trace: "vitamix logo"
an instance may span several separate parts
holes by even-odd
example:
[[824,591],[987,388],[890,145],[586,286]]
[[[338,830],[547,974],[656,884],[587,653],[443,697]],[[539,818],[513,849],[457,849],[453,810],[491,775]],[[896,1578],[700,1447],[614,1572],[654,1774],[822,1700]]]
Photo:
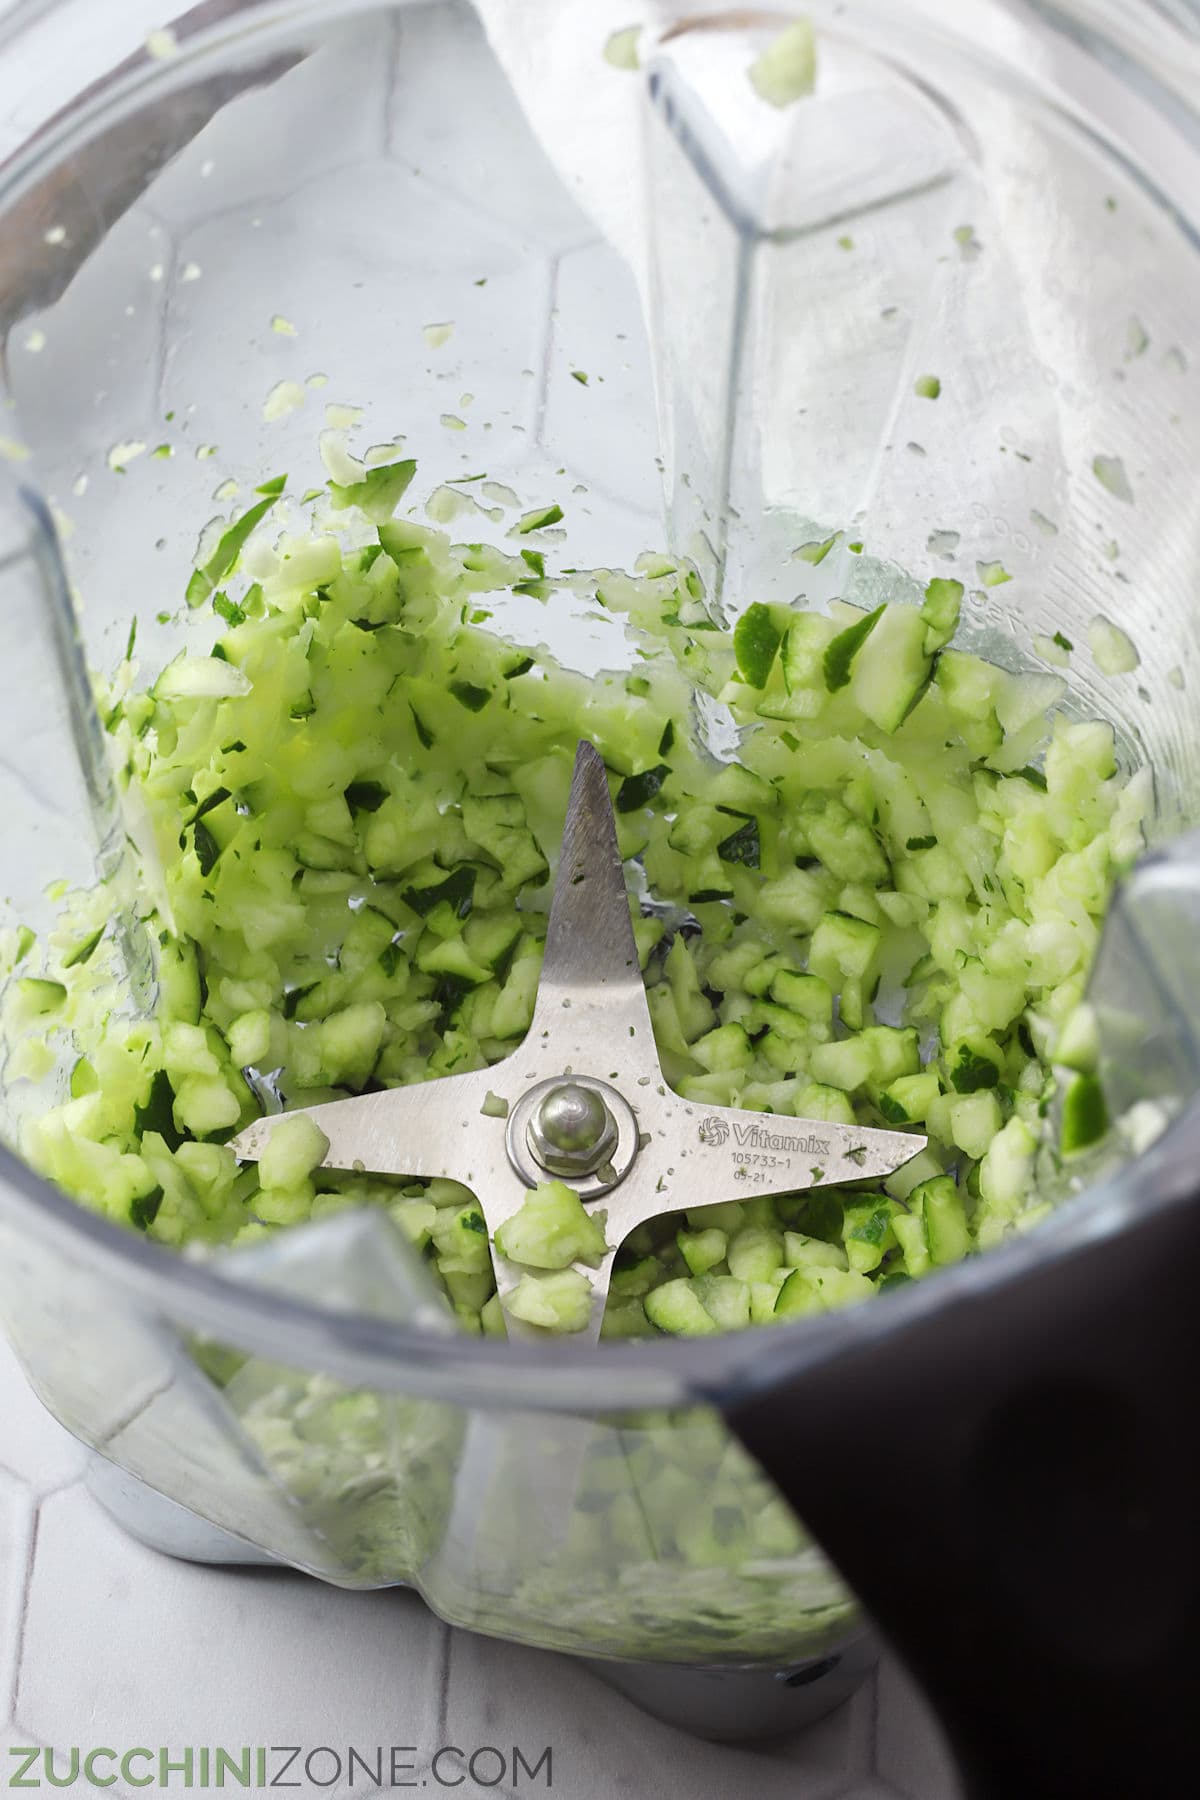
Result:
[[[770,1151],[787,1154],[827,1157],[830,1151],[830,1142],[814,1135],[800,1136],[787,1135],[771,1131],[766,1124],[741,1124],[733,1123],[732,1136],[739,1149]],[[699,1135],[701,1142],[711,1147],[720,1147],[728,1141],[732,1128],[723,1120],[715,1116],[708,1116],[699,1125]]]

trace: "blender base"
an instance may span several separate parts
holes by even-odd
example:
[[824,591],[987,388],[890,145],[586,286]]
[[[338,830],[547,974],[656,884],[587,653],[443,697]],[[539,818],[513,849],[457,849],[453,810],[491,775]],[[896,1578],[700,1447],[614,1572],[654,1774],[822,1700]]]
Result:
[[211,1523],[152,1488],[94,1451],[88,1458],[85,1483],[93,1499],[126,1534],[147,1547],[183,1561],[221,1565],[280,1566],[276,1557]]
[[699,1666],[573,1658],[647,1714],[695,1737],[714,1742],[733,1742],[784,1737],[804,1731],[843,1704],[873,1672],[881,1650],[873,1633],[865,1630],[822,1657],[775,1668],[759,1665]]
[[[880,1650],[872,1633],[862,1631],[823,1656],[775,1667],[757,1665],[697,1666],[572,1656],[576,1661],[647,1714],[693,1736],[717,1742],[779,1737],[800,1732],[827,1715],[849,1698],[874,1669]],[[283,1567],[277,1558],[200,1517],[94,1452],[88,1459],[86,1485],[94,1500],[127,1535],[149,1548],[180,1560],[202,1564]]]

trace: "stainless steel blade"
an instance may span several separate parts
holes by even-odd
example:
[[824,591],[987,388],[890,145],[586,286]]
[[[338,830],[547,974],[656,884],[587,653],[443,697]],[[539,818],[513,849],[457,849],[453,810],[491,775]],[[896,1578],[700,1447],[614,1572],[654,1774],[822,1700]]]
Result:
[[[693,1103],[668,1090],[656,1094],[639,1116],[651,1138],[638,1161],[641,1180],[653,1172],[666,1186],[686,1189],[688,1207],[731,1199],[888,1178],[926,1146],[927,1138],[917,1134]],[[670,1210],[675,1203],[670,1200],[658,1210]]]
[[[448,1177],[465,1182],[490,1176],[489,1153],[498,1147],[500,1162],[505,1162],[502,1121],[486,1120],[481,1112],[489,1090],[488,1072],[479,1072],[328,1102],[256,1120],[231,1140],[229,1146],[242,1161],[258,1161],[279,1118],[299,1112],[313,1121],[326,1136],[329,1145],[321,1167],[427,1178]],[[472,1132],[475,1123],[491,1125],[490,1133]]]
[[534,1019],[527,1042],[552,1040],[570,1065],[574,1058],[586,1058],[586,1072],[630,1087],[639,1076],[662,1079],[630,917],[628,894],[604,760],[589,742],[578,745]]
[[[694,1104],[681,1099],[663,1084],[636,1105],[644,1143],[630,1175],[598,1203],[607,1209],[607,1241],[615,1250],[638,1225],[665,1214],[722,1202],[886,1179],[926,1147],[926,1136]],[[597,1271],[587,1270],[593,1286],[592,1335],[598,1337],[613,1264],[611,1253]]]
[[[886,1178],[925,1147],[925,1136],[748,1111],[687,1101],[668,1087],[658,1059],[633,932],[605,765],[591,744],[579,744],[533,1022],[519,1049],[486,1070],[301,1109],[329,1139],[323,1167],[460,1181],[476,1195],[490,1238],[522,1205],[532,1184],[553,1178],[530,1148],[529,1111],[537,1091],[575,1077],[604,1094],[616,1128],[612,1161],[585,1176],[557,1175],[606,1212],[608,1253],[598,1269],[576,1264],[592,1285],[592,1306],[584,1338],[598,1339],[616,1250],[637,1226],[665,1213],[727,1201]],[[277,1119],[265,1118],[244,1129],[230,1145],[243,1161],[258,1158]],[[493,1263],[502,1300],[528,1272],[501,1257],[492,1244]],[[543,1335],[509,1316],[510,1336]]]
[[[522,1205],[530,1189],[513,1168],[506,1149],[506,1112],[528,1085],[510,1058],[496,1068],[293,1110],[311,1119],[329,1142],[321,1168],[424,1178],[449,1178],[469,1187],[480,1205],[490,1238]],[[229,1142],[240,1161],[258,1161],[281,1114],[255,1121]],[[509,1263],[492,1247],[492,1257],[500,1294],[511,1293],[524,1271]],[[540,1336],[535,1329],[511,1319],[510,1336]]]

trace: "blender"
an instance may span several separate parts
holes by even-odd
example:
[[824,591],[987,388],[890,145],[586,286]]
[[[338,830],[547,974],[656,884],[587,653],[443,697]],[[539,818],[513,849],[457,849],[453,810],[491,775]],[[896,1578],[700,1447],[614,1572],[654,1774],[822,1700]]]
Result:
[[[978,596],[962,641],[1019,667],[1037,634],[1105,614],[1137,637],[1138,680],[1110,687],[1083,669],[1078,694],[1156,774],[1156,836],[1165,842],[1194,819],[1197,517],[1190,489],[1200,444],[1194,381],[1200,24],[1191,5],[817,3],[814,91],[776,107],[745,77],[790,16],[707,9],[642,37],[636,71],[603,64],[587,106],[641,120],[638,178],[572,196],[554,165],[571,162],[536,60],[515,96],[502,68],[505,10],[455,3],[331,7],[280,3],[200,8],[77,95],[7,165],[0,200],[9,413],[4,509],[8,684],[0,751],[7,889],[17,915],[43,924],[54,882],[129,877],[87,671],[116,663],[137,610],[144,661],[166,663],[192,629],[170,616],[218,487],[307,462],[320,427],[408,442],[443,480],[480,470],[533,500],[568,491],[575,561],[621,567],[663,539],[689,559],[724,617],[757,600],[808,601],[916,593],[928,572],[962,572]],[[1126,1169],[1106,1170],[1033,1233],[864,1310],[699,1343],[585,1347],[473,1341],[439,1329],[402,1247],[373,1214],[345,1214],[207,1264],[177,1257],[78,1208],[4,1153],[4,1318],[39,1396],[93,1450],[96,1495],[147,1542],[203,1561],[275,1560],[346,1586],[414,1585],[451,1622],[589,1657],[644,1704],[714,1732],[782,1728],[837,1704],[870,1661],[858,1598],[933,1697],[976,1792],[1119,1793],[1181,1765],[1196,1656],[1195,1478],[1182,1387],[1196,1342],[1177,1242],[1194,1189],[1195,846],[1186,837],[1149,863],[1118,900],[1096,980],[1143,1022],[1120,1064],[1134,1093],[1169,1104],[1173,1127]],[[690,1559],[668,1469],[738,1516],[746,1535]],[[608,667],[618,641],[567,608],[537,614],[537,635],[574,668]],[[572,1506],[538,1506],[539,1470],[577,1466],[581,1513],[621,1501],[605,1534],[581,1533]],[[7,42],[34,46],[70,9],[30,5],[6,21]],[[151,1004],[153,957],[128,930],[129,1005]],[[46,1101],[35,1082],[6,1081],[5,1136]],[[472,536],[504,529],[476,509]]]

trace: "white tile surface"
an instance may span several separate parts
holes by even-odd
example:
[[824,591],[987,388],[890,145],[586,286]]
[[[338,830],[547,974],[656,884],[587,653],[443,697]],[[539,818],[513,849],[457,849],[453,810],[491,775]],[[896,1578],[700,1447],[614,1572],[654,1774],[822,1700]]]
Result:
[[885,1661],[878,1673],[878,1714],[876,1728],[876,1763],[906,1800],[926,1800],[930,1796],[944,1796],[949,1800],[959,1792],[955,1773],[945,1741],[932,1723],[907,1674],[893,1661]]
[[268,1731],[273,1744],[374,1744],[381,1724],[413,1743],[430,1743],[445,1629],[413,1595],[351,1595],[281,1571],[219,1571],[177,1562],[132,1544],[78,1486],[49,1498],[41,1511],[15,1712],[21,1723],[48,1741],[62,1737],[64,1691],[102,1743],[167,1743],[184,1733],[192,1744],[254,1744]]
[[0,1331],[0,1418],[4,1419],[0,1439],[0,1474],[16,1476],[27,1493],[36,1497],[77,1479],[83,1468],[84,1454],[80,1445],[48,1413],[26,1383],[7,1340]]
[[557,264],[554,307],[542,426],[543,438],[567,464],[573,478],[644,514],[647,542],[661,530],[656,515],[660,480],[655,465],[658,444],[653,413],[645,402],[653,390],[652,368],[633,277],[603,243],[597,243],[565,254]]
[[[383,14],[332,35],[315,54],[279,74],[277,80],[254,87],[221,109],[154,182],[153,210],[168,226],[184,228],[211,213],[252,206],[275,194],[294,191],[305,182],[361,155],[382,152],[386,140],[385,111],[388,100],[394,29]],[[341,114],[336,148],[326,133],[314,132],[298,143],[293,124],[296,108],[316,116],[331,92],[354,93],[355,105]]]
[[[944,1748],[906,1680],[888,1664],[844,1708],[798,1739],[749,1747],[703,1745],[643,1715],[585,1671],[551,1655],[449,1632],[412,1595],[349,1595],[288,1573],[207,1569],[171,1562],[129,1541],[92,1503],[81,1485],[82,1454],[34,1399],[0,1338],[0,1780],[10,1772],[9,1749],[23,1743],[416,1744],[418,1775],[441,1744],[554,1745],[554,1789],[568,1800],[956,1800]],[[481,94],[469,109],[480,153],[465,190],[444,167],[443,119],[401,61],[387,144],[402,168],[419,158],[424,175],[470,213],[486,210],[504,228],[488,245],[496,266],[479,272],[524,279],[558,253],[559,305],[542,424],[556,456],[568,461],[596,486],[598,503],[609,486],[637,526],[638,480],[651,446],[624,446],[610,428],[611,399],[641,389],[642,369],[628,369],[614,334],[630,296],[608,292],[594,251],[579,246],[577,215],[549,188],[544,194],[512,181],[511,171],[487,154],[495,100]],[[70,45],[90,49],[97,33],[115,50],[131,47],[169,10],[147,0],[75,6],[53,61],[0,64],[0,150],[72,89]],[[136,380],[149,378],[146,321],[117,327],[138,337],[138,369],[118,369],[108,391],[127,399]],[[519,359],[541,374],[544,325],[530,302],[530,346]],[[173,221],[191,211],[182,194],[190,169],[159,198]],[[455,368],[455,389],[482,386],[476,371]],[[466,1795],[512,1791],[466,1780],[456,1792]],[[599,392],[573,382],[570,367],[585,366]],[[511,411],[533,434],[524,391]],[[133,259],[148,269],[159,253],[148,241]],[[259,408],[268,380],[253,380],[247,402]],[[382,133],[382,118],[359,113],[359,128]],[[452,71],[469,99],[476,72]],[[597,352],[596,307],[611,338]]]
[[874,1715],[873,1684],[868,1683],[844,1706],[800,1737],[767,1744],[735,1747],[702,1742],[642,1715],[588,1672],[552,1655],[457,1633],[451,1643],[449,1688],[454,1726],[482,1743],[512,1731],[519,1741],[535,1745],[547,1740],[555,1745],[556,1779],[573,1800],[614,1800],[653,1792],[656,1800],[693,1800],[708,1793],[726,1800],[784,1800],[799,1794],[806,1800],[829,1800],[858,1792],[856,1783],[870,1772]]
[[[396,41],[389,137],[390,152],[404,165],[420,169],[427,178],[497,221],[506,222],[522,241],[548,251],[563,249],[581,237],[580,216],[559,181],[525,157],[517,179],[508,155],[496,155],[496,143],[528,142],[531,136],[507,82],[496,83],[492,60],[481,38],[467,38],[454,27],[454,7],[447,2],[441,15],[420,6],[400,18]],[[443,98],[452,91],[459,111],[451,121]]]
[[0,1724],[9,1716],[16,1674],[28,1576],[29,1546],[33,1515],[32,1499],[18,1479],[0,1472]]

